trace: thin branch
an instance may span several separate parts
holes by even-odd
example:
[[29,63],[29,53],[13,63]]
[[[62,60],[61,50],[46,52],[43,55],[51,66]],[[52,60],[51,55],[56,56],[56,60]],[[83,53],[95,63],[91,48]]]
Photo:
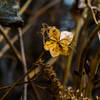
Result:
[[11,42],[9,36],[8,38],[7,33],[6,35],[1,26],[0,27],[0,32],[4,37],[11,48],[15,54],[18,60],[22,63],[22,61],[21,57],[19,53]]
[[[73,50],[72,51],[71,50],[69,54],[71,54],[67,57],[66,62],[65,68],[63,69],[62,82],[61,82],[63,86],[64,90],[65,89],[67,78],[68,80],[69,71],[71,64],[72,59],[74,52]],[[77,21],[75,29],[75,33],[74,37],[73,42],[77,44],[78,39],[80,30],[82,25],[83,18],[82,17]],[[75,48],[75,46],[73,46],[73,49],[76,49]]]
[[[42,89],[46,89],[48,87],[43,87],[36,84],[32,82],[28,81],[26,82],[21,82],[15,85],[16,86],[24,84],[29,83],[33,86],[32,87],[35,85],[36,86]],[[14,85],[8,85],[10,86],[0,87],[0,90],[7,89],[13,86]],[[36,92],[36,88],[35,86],[35,90]],[[42,99],[37,99],[40,100]],[[37,94],[38,94],[38,93],[37,92]],[[39,96],[38,95],[38,97],[39,97]],[[34,85],[33,85],[33,84],[34,84]]]
[[33,0],[27,0],[23,6],[20,10],[19,13],[22,15],[25,11],[31,2]]
[[[17,58],[21,63],[23,67],[24,71],[24,74],[27,72],[26,63],[24,52],[23,42],[22,39],[21,34],[21,30],[19,28],[19,34],[21,46],[21,49],[22,59],[19,53],[11,42],[9,37],[8,37],[6,33],[5,35],[5,33],[2,28],[3,27],[0,27],[0,31],[2,35],[3,35],[7,42],[8,43],[15,54]],[[27,100],[26,95],[27,97],[27,84],[24,84],[24,100]],[[26,76],[24,80],[27,81],[27,77]]]
[[[93,89],[98,88],[100,87],[100,84],[95,86],[94,85]],[[93,81],[93,83],[96,83],[100,81],[100,79],[96,79],[98,80]],[[87,86],[83,88],[82,87],[81,91],[85,90],[87,87]]]
[[[10,86],[0,87],[0,90],[7,89],[11,87],[12,87],[12,85],[8,85]],[[15,85],[16,86],[21,85],[26,83],[30,83],[28,81],[26,82],[21,82]]]
[[100,46],[98,50],[98,51],[95,57],[92,61],[91,63],[91,67],[90,78],[87,85],[86,90],[85,96],[87,97],[91,97],[91,94],[93,85],[93,81],[94,77],[96,74],[100,61]]
[[[79,66],[80,58],[83,46],[85,45],[87,38],[89,30],[89,26],[90,28],[92,21],[93,23],[93,17],[92,19],[91,14],[88,10],[88,8],[84,10],[82,14],[83,18],[85,14],[86,15],[87,15],[86,19],[84,21],[84,25],[83,23],[82,29],[80,35],[81,33],[79,40],[78,41],[78,45],[76,51],[76,55],[75,66],[75,70],[79,70]],[[78,86],[77,82],[78,78],[75,74],[74,76],[74,80],[73,89],[76,90]]]
[[9,58],[14,60],[18,60],[17,59],[14,55],[6,54],[8,55],[3,55],[0,59],[5,58]]
[[[84,44],[85,45],[87,38],[89,30],[89,24],[91,23],[91,19],[88,20],[88,17],[87,17],[84,22],[83,26],[82,27],[81,35],[78,42],[79,43],[77,47],[76,55],[75,66],[75,70],[79,70],[80,60],[81,55]],[[74,82],[73,87],[76,91],[76,89],[79,89],[78,78],[75,74],[74,80],[75,84]],[[89,17],[89,14],[88,15]],[[81,75],[82,75],[82,74],[81,73]]]
[[[56,4],[62,0],[56,0],[54,1],[53,1],[48,4],[42,8],[38,11],[37,12],[30,20],[28,24],[22,29],[22,34],[24,34],[29,28],[36,20],[40,15],[48,9]],[[0,54],[0,58],[9,48],[9,45],[7,45],[1,50]],[[13,43],[15,43],[17,41],[18,37],[17,35],[15,36],[14,37],[11,41]]]
[[[11,91],[14,86],[18,81],[22,80],[31,70],[33,68],[33,65],[32,68],[22,77],[7,91],[7,93],[0,99],[3,100],[6,96]],[[16,41],[19,38],[17,36],[14,37],[13,41]],[[9,46],[6,46],[6,48],[9,48]],[[24,30],[23,34],[26,31]],[[42,13],[46,10],[43,11]],[[24,29],[27,28],[25,27]],[[52,4],[51,6],[53,6]],[[16,40],[14,40],[15,38]],[[61,1],[61,0],[58,0]],[[7,31],[8,32],[9,30]],[[56,0],[58,2],[57,0]],[[34,23],[34,21],[33,22]],[[47,8],[48,9],[48,8]],[[40,13],[41,14],[41,13]],[[39,15],[38,15],[39,16]],[[6,50],[5,51],[6,51]],[[1,52],[2,53],[2,52]],[[3,54],[2,55],[3,55]]]
[[[27,8],[31,2],[33,0],[27,0],[23,6],[20,10],[19,13],[22,15]],[[8,32],[12,29],[10,28],[5,29],[7,30],[2,30],[5,31],[6,34],[8,34]],[[2,36],[0,36],[0,43],[2,41],[4,37]]]
[[42,52],[42,53],[33,65],[28,71],[27,73],[23,75],[20,79],[15,82],[12,86],[3,96],[0,100],[3,100],[9,93],[16,85],[16,84],[22,80],[25,76],[29,74],[34,67],[35,65],[42,56],[43,56],[44,52]]
[[[10,47],[8,44],[4,46],[4,47],[0,52],[0,58]],[[16,41],[17,41],[18,37],[17,35],[15,36],[14,37],[12,40],[10,40],[12,44]],[[3,29],[2,31],[4,32]]]
[[[23,60],[20,55],[14,46],[11,42],[8,36],[7,37],[7,33],[6,35],[5,33],[2,29],[1,27],[1,31],[0,31],[3,35],[11,47],[18,59],[22,64],[22,65],[26,74],[27,70],[25,66],[26,66],[25,61],[25,55],[23,53],[25,51],[22,50],[22,54]],[[27,95],[27,91],[26,87],[27,89],[26,85],[28,84],[25,84],[25,85],[24,89],[25,87],[24,95],[25,99],[23,100],[26,100],[26,95],[27,97],[26,93]],[[23,49],[23,45],[22,47],[23,44],[21,40],[21,42],[22,46],[21,44],[22,49]],[[26,76],[25,81],[27,81],[26,77],[27,78]],[[20,32],[21,34],[21,31]]]
[[[25,58],[24,47],[23,43],[22,34],[21,28],[18,28],[18,31],[20,43],[21,53],[22,59],[24,66],[23,65],[24,74],[28,73],[27,72],[26,59]],[[27,84],[24,84],[24,91],[23,96],[23,100],[27,100]],[[25,83],[27,80],[27,75],[24,79]]]
[[97,25],[98,23],[98,22],[95,15],[91,5],[89,0],[87,0],[88,4],[89,8],[90,7],[93,17],[94,20]]
[[[41,71],[41,72],[37,74],[33,79],[33,77],[28,80],[24,82],[17,83],[15,86],[27,83],[34,83],[32,82],[38,78],[38,76],[44,71]],[[14,85],[8,85],[10,86],[0,87],[0,90],[9,88],[13,86]],[[35,65],[35,64],[34,63],[34,65]],[[34,75],[33,74],[33,76],[34,76]]]
[[34,17],[31,18],[26,26],[24,27],[23,32],[23,33],[27,31],[30,27],[36,20],[38,17],[48,9],[58,3],[62,1],[63,0],[55,0],[46,5],[38,11],[37,12],[34,16]]
[[[96,28],[94,30],[90,36],[88,40],[83,48],[81,55],[79,69],[79,74],[82,75],[84,66],[85,58],[87,51],[89,47],[96,35],[100,29],[100,24],[98,24]],[[79,87],[77,87],[81,90],[82,81],[82,77],[79,77],[78,82]]]
[[[42,87],[37,85],[32,82],[34,81],[29,81],[29,82],[34,90],[37,98],[37,100],[41,100],[40,96],[36,88],[36,86],[43,89]],[[44,87],[44,89],[45,89],[45,88]]]

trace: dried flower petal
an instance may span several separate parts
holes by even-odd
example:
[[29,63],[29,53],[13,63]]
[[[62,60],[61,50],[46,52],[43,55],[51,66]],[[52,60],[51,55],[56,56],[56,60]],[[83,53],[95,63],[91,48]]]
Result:
[[50,39],[48,42],[47,40],[45,44],[44,42],[44,49],[50,51],[50,53],[52,57],[56,57],[60,55],[60,54],[65,56],[69,55],[69,51],[68,46],[70,45],[73,38],[73,34],[71,32],[63,31],[60,33],[60,31],[55,27],[48,27],[46,33],[47,31],[47,34]]
[[60,31],[55,27],[48,27],[49,30],[48,35],[50,39],[55,40],[59,40],[60,36]]

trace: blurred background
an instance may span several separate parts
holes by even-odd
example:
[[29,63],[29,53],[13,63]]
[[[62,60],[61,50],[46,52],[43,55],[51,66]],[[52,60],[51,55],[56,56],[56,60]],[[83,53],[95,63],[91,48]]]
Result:
[[[85,12],[84,5],[85,2],[80,0],[60,0],[54,4],[53,3],[58,0],[32,0],[28,7],[27,8],[21,16],[24,21],[24,26],[22,27],[22,31],[24,31],[23,37],[25,53],[27,64],[27,69],[31,68],[32,65],[37,59],[43,51],[44,50],[43,45],[43,37],[41,33],[37,34],[37,32],[41,32],[42,24],[42,23],[46,23],[50,26],[55,26],[61,31],[69,31],[74,32],[74,34],[78,33],[75,43],[77,45],[75,48],[76,52],[73,52],[73,50],[71,50],[71,60],[67,60],[70,59],[69,56],[65,57],[66,56],[61,56],[54,58],[52,58],[49,52],[50,51],[45,52],[42,58],[44,61],[44,63],[50,62],[48,63],[52,64],[54,70],[57,75],[57,77],[64,87],[65,88],[71,86],[75,92],[76,88],[77,90],[77,75],[74,74],[74,70],[78,70],[81,51],[88,38],[92,32],[96,25],[91,15],[91,12],[87,10],[86,12]],[[1,87],[13,84],[23,75],[23,70],[21,66],[22,66],[15,58],[11,49],[7,49],[1,57],[0,55],[0,87]],[[97,51],[100,46],[100,42],[99,41],[98,36],[96,36],[91,45],[88,51],[86,56],[86,60],[91,60],[95,55]],[[20,100],[21,96],[23,92],[23,87],[22,85],[20,86],[16,86],[7,96],[4,100]],[[44,90],[38,87],[35,87],[41,99],[42,100],[52,100],[52,97]],[[28,99],[26,100],[38,100],[36,96],[35,90],[34,90],[30,84],[28,86],[28,93],[27,95]],[[99,83],[98,81],[93,89],[93,93],[92,96],[94,99],[96,95],[100,95],[100,88]],[[13,28],[7,33],[11,40],[18,32],[17,28]],[[4,38],[0,43],[0,51],[2,51],[2,50],[7,43]],[[85,74],[84,76],[83,87],[85,87],[88,80],[88,76]],[[20,51],[19,39],[14,44],[18,51]],[[24,7],[23,6],[27,1],[28,0],[19,0],[20,2],[20,8]],[[5,94],[8,89],[3,89],[5,90],[0,90],[0,97],[3,97],[1,96]],[[42,68],[38,67],[37,72],[33,70],[33,75],[38,73]],[[95,0],[96,1],[92,3],[96,5],[98,0]],[[99,73],[100,72],[100,68],[99,67],[98,72]],[[24,27],[28,25],[30,26],[28,27]],[[6,29],[6,27],[3,28]],[[70,63],[69,64],[69,65],[66,64]],[[67,72],[64,71],[67,70]],[[65,67],[68,66],[70,67]],[[35,67],[34,70],[36,69]],[[98,87],[95,86],[97,85]]]

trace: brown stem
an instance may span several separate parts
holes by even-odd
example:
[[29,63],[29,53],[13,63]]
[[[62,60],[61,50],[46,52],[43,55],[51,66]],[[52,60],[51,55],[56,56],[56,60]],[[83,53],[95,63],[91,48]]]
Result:
[[[34,90],[37,98],[37,100],[41,100],[40,96],[36,88],[37,84],[36,86],[32,81],[29,81],[29,82]],[[38,87],[39,87],[39,86],[38,85]]]
[[22,63],[22,61],[21,57],[19,53],[11,42],[10,38],[6,35],[8,34],[5,34],[5,32],[0,25],[0,32],[4,37],[11,48],[15,54],[18,60]]
[[[76,51],[76,55],[75,66],[75,70],[79,70],[79,64],[81,55],[82,49],[85,44],[87,37],[89,28],[88,25],[90,22],[87,22],[88,18],[85,20],[84,26],[83,24],[82,29],[81,35],[78,42],[79,43],[77,48]],[[77,90],[75,89],[79,88],[79,84],[76,83],[78,83],[77,79],[78,80],[77,76],[75,74],[74,81],[75,83],[73,85],[74,90]]]
[[4,95],[0,100],[3,100],[14,87],[17,83],[21,81],[25,76],[29,74],[29,73],[33,68],[37,62],[42,56],[44,53],[45,52],[43,52],[33,65],[28,71],[27,73],[23,75],[20,79],[15,82],[12,86]]
[[89,8],[90,7],[93,17],[94,20],[97,25],[98,23],[98,22],[96,18],[96,16],[92,8],[91,4],[89,0],[87,0],[88,4]]
[[[93,81],[93,83],[96,83],[100,81],[100,79],[96,79],[98,80]],[[100,87],[100,85],[96,85],[98,86],[94,86],[93,89],[98,88]],[[80,90],[82,91],[87,88],[87,86],[83,88]]]
[[[65,89],[67,78],[68,80],[68,76],[71,63],[74,52],[73,50],[72,51],[71,50],[69,54],[71,54],[67,57],[66,62],[65,69],[64,67],[62,78],[62,82],[61,82],[63,86],[64,90]],[[76,45],[77,43],[77,39],[78,41],[79,34],[82,24],[83,19],[81,18],[77,21],[75,29],[75,31],[74,35],[75,33],[73,41]],[[73,49],[76,49],[75,48],[75,46],[73,46]]]
[[33,0],[27,0],[24,5],[20,10],[19,13],[22,15],[25,11],[31,2]]
[[[58,3],[62,1],[63,0],[55,0],[51,2],[42,8],[38,11],[37,12],[30,20],[28,24],[22,29],[22,34],[24,34],[29,28],[36,20],[41,14],[51,7]],[[7,45],[1,50],[0,54],[0,58],[2,56],[4,52],[6,52],[9,48],[9,46]],[[11,41],[13,43],[15,43],[17,41],[18,37],[17,35],[15,36],[14,37]],[[9,32],[9,28],[8,30],[7,28],[6,33]]]
[[[84,16],[84,14],[87,14],[87,16],[85,20],[84,21],[84,25],[83,23],[81,34],[80,32],[81,35],[80,36],[76,50],[76,55],[75,66],[75,70],[79,70],[79,66],[81,54],[84,44],[85,45],[87,38],[89,30],[89,26],[90,28],[92,21],[93,23],[93,17],[92,19],[91,14],[88,10],[88,8],[85,12],[85,9],[82,15]],[[78,83],[77,85],[78,81],[77,82],[78,78],[75,74],[74,79],[73,89],[76,90],[78,87],[79,89],[79,85]]]
[[[0,87],[0,90],[6,89],[12,87],[12,85],[8,85],[10,86]],[[21,85],[26,83],[30,83],[28,82],[21,82],[15,85],[16,86]]]
[[[100,24],[98,24],[96,28],[94,30],[90,36],[88,40],[83,48],[81,55],[79,67],[79,74],[82,75],[84,66],[85,58],[87,51],[94,38],[100,29]],[[79,77],[78,82],[78,87],[81,91],[82,80],[82,77]]]
[[[19,12],[21,16],[22,15],[29,5],[30,4],[32,0],[27,0],[23,6],[20,10]],[[11,28],[7,28],[5,31],[6,35],[11,29]],[[0,43],[2,41],[4,37],[2,36],[0,36]]]
[[36,20],[41,14],[54,5],[62,1],[63,0],[55,0],[51,2],[38,11],[37,12],[34,16],[34,17],[31,18],[29,22],[24,28],[22,32],[24,32],[22,33],[26,32],[29,28]]
[[98,50],[98,51],[94,59],[92,60],[91,64],[91,68],[90,77],[87,85],[86,90],[85,96],[87,97],[91,97],[91,94],[93,85],[93,81],[94,77],[96,74],[100,61],[100,46]]
[[[21,44],[22,50],[21,48],[22,54],[22,59],[20,55],[14,46],[11,42],[8,36],[7,37],[7,33],[6,35],[5,33],[0,26],[1,30],[0,31],[3,35],[7,41],[8,43],[11,47],[19,61],[21,62],[24,69],[25,74],[27,71],[25,58],[23,46],[23,45],[22,41],[23,42],[21,38]],[[24,87],[25,85],[24,89],[25,87],[24,93],[24,97],[25,99],[23,100],[25,100],[27,95],[26,96],[27,92],[27,88],[25,83]],[[27,81],[27,77],[25,77],[25,81]],[[20,31],[20,36],[21,34],[21,29]],[[2,98],[1,100],[3,100]],[[23,76],[23,78],[24,78],[24,77]]]
[[[23,43],[22,34],[21,28],[18,28],[18,34],[19,32],[18,36],[19,35],[20,46],[22,59],[24,66],[23,65],[24,74],[28,73],[27,72],[26,59],[25,58],[24,47]],[[23,100],[27,100],[27,84],[24,84],[24,91],[23,96]],[[27,82],[27,75],[24,79],[25,82]]]

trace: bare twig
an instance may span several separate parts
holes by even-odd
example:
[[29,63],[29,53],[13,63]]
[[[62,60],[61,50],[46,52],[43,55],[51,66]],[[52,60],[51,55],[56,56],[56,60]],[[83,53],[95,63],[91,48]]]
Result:
[[88,4],[89,8],[90,7],[93,17],[94,20],[97,25],[98,23],[98,22],[95,15],[92,7],[89,0],[87,0]]
[[22,80],[25,76],[29,74],[34,67],[35,65],[42,56],[44,53],[43,51],[42,53],[33,65],[28,71],[27,73],[23,75],[20,79],[15,82],[12,86],[4,95],[0,100],[3,100],[8,94],[16,85],[16,84]]
[[[24,34],[29,28],[36,20],[41,14],[51,7],[57,3],[61,1],[62,0],[57,0],[53,1],[48,4],[42,8],[38,11],[37,12],[30,20],[28,24],[22,29],[22,34]],[[0,58],[4,53],[5,52],[9,49],[9,45],[7,45],[1,50],[0,54]],[[15,43],[17,41],[18,37],[17,35],[15,36],[14,37],[11,41],[13,43]],[[8,31],[7,30],[7,32],[8,32]]]
[[[10,47],[8,44],[4,46],[4,47],[0,52],[0,58]],[[11,40],[10,40],[12,44],[18,39],[18,38],[17,34],[16,36],[13,36],[15,37]],[[3,29],[2,31],[4,32]],[[5,32],[5,34],[6,34],[6,33]]]
[[[79,69],[79,74],[82,75],[84,66],[85,58],[87,51],[89,47],[92,42],[98,31],[99,29],[100,31],[100,24],[98,24],[96,28],[94,30],[90,36],[88,40],[83,48],[81,55]],[[81,90],[82,81],[82,77],[79,77],[78,81],[79,87],[77,87]]]
[[[20,55],[14,46],[11,42],[8,36],[7,37],[7,33],[6,35],[5,33],[0,26],[1,31],[0,29],[0,31],[7,41],[10,46],[14,52],[19,61],[23,64],[21,65],[25,67],[26,66],[25,62],[25,56],[24,58],[25,55],[23,53],[23,49],[22,52],[23,58],[24,60],[22,60]],[[25,92],[25,97],[26,95],[26,90]],[[26,68],[25,71],[27,72]],[[21,41],[21,43],[22,43],[22,42]],[[26,79],[25,78],[25,80],[26,80]],[[9,92],[8,91],[8,93],[9,93]]]
[[3,35],[7,42],[8,43],[15,54],[18,60],[22,63],[22,61],[21,57],[19,53],[11,42],[9,36],[8,38],[7,33],[6,35],[2,28],[1,26],[0,29],[0,33]]
[[19,13],[22,15],[25,11],[31,2],[33,0],[27,0],[24,5],[20,10]]
[[[21,11],[19,11],[21,15],[22,15],[27,8],[31,2],[33,0],[27,0],[26,2],[20,10]],[[8,33],[11,29],[12,28],[7,28],[5,31],[6,34],[8,34]],[[3,36],[0,36],[0,43],[3,39]],[[3,29],[3,31],[4,31],[4,30]]]
[[91,67],[90,78],[87,85],[86,90],[85,96],[87,97],[91,97],[91,94],[93,85],[93,81],[94,77],[96,74],[100,61],[100,46],[98,50],[98,51],[95,57],[92,61],[91,63]]
[[[41,88],[41,86],[39,86],[33,83],[33,81],[29,81],[29,82],[34,90],[37,98],[37,100],[41,100],[40,96],[36,88],[36,86],[40,88]],[[43,89],[44,88],[42,88],[42,89]]]
[[[8,85],[10,86],[0,87],[0,90],[7,89],[11,87],[12,87],[12,85]],[[26,82],[21,82],[15,85],[16,86],[21,85],[26,83],[30,83],[28,81]]]
[[[24,74],[27,72],[26,63],[24,52],[23,42],[22,39],[21,34],[21,30],[19,28],[19,34],[21,46],[21,49],[22,59],[19,53],[11,42],[8,36],[7,37],[7,33],[6,35],[5,33],[2,28],[3,27],[0,27],[0,31],[1,33],[5,38],[8,43],[15,54],[18,59],[21,63],[23,67],[24,71]],[[26,95],[27,97],[27,84],[24,84],[24,100],[27,100]],[[27,81],[27,77],[26,76],[24,80]]]
[[[26,60],[25,57],[24,48],[22,36],[21,28],[18,28],[19,37],[20,43],[21,53],[22,59],[24,66],[23,65],[24,74],[28,73],[27,72]],[[24,91],[23,96],[23,100],[27,100],[27,84],[24,84]],[[27,75],[24,79],[25,83],[27,80]]]
[[[64,89],[65,89],[67,78],[68,80],[69,71],[71,64],[72,58],[74,53],[73,50],[69,52],[71,53],[68,54],[71,54],[67,57],[66,62],[66,63],[62,77],[62,84]],[[81,17],[77,22],[76,24],[75,33],[73,41],[75,43],[77,43],[78,38],[79,34],[82,24],[83,18]],[[73,49],[75,49],[75,46],[73,46]]]
[[[89,29],[89,25],[88,24],[90,23],[90,19],[89,22],[87,17],[82,27],[82,30],[81,35],[78,42],[79,42],[76,53],[76,57],[77,55],[75,62],[75,70],[79,70],[79,67],[80,59],[83,47],[85,45],[88,33]],[[73,87],[76,91],[77,87],[79,89],[78,79],[76,75],[74,78],[74,79],[75,84],[74,82]]]
[[[10,86],[0,87],[0,90],[7,89],[13,86],[14,85],[8,85]],[[25,81],[27,82],[21,82],[15,85],[16,86],[24,84],[30,83],[30,81]],[[47,87],[43,87],[36,84],[32,82],[32,86],[33,88],[33,84],[38,87],[44,89]],[[37,99],[40,100],[42,99]],[[35,88],[36,88],[36,87],[35,86]],[[38,97],[39,97],[39,96],[38,95]]]
[[28,24],[24,27],[23,32],[23,33],[27,31],[29,28],[36,20],[41,14],[54,5],[62,1],[63,0],[55,0],[51,2],[42,8],[38,11],[37,12],[34,16],[34,17],[31,18]]
[[[85,12],[87,15],[87,17],[84,21],[84,23],[82,27],[82,30],[80,34],[81,34],[78,42],[80,44],[77,45],[76,54],[75,66],[75,70],[79,70],[79,66],[80,58],[83,46],[85,45],[88,34],[90,23],[92,22],[92,18],[90,18],[90,16],[89,12],[85,11],[84,10],[83,17]],[[75,74],[74,79],[73,89],[76,90],[78,86],[77,83],[77,77]],[[87,8],[87,10],[88,10],[88,9]],[[88,13],[89,14],[87,14],[87,13]]]
[[[0,27],[0,31],[1,33],[5,38],[8,43],[15,54],[18,59],[21,63],[23,67],[24,71],[24,74],[27,72],[26,63],[24,52],[23,42],[22,39],[21,34],[21,30],[19,28],[19,34],[21,46],[21,49],[22,59],[19,53],[11,42],[8,36],[7,37],[7,33],[6,35],[5,33],[2,28],[3,27]],[[24,84],[24,100],[27,100],[26,95],[27,97],[27,84]],[[27,81],[27,77],[26,76],[24,80]]]
[[[87,20],[85,20],[85,24],[84,24],[85,26],[84,26],[86,29],[83,30],[83,33],[84,35],[82,36],[82,38],[84,38],[84,40],[81,39],[81,37],[80,37],[80,40],[82,40],[82,42],[81,41],[79,41],[81,46],[82,45],[81,47],[78,48],[79,49],[78,55],[77,56],[78,56],[78,60],[76,61],[76,66],[78,66],[78,65],[80,66],[83,66],[83,65],[79,65],[78,62],[80,62],[81,59],[80,58],[81,58],[81,51],[82,51],[81,48],[84,48],[82,46],[84,46],[85,45],[85,42],[86,40],[85,37],[87,37],[88,32],[87,29],[89,29],[89,26],[92,25],[91,23],[93,23],[93,21],[92,20],[95,20],[96,18],[93,9],[91,8],[93,12],[92,12],[93,18],[91,18],[91,15],[90,16],[87,16]],[[78,80],[78,88],[80,88],[79,83],[80,80]],[[90,7],[92,7],[89,0],[88,0],[89,3],[88,4],[90,5]],[[84,55],[84,60],[85,60],[85,55]],[[89,15],[90,12],[88,12],[88,15]],[[90,20],[90,19],[92,19]],[[85,25],[86,24],[86,25]],[[89,25],[88,24],[89,24]],[[84,42],[83,41],[84,41]],[[83,43],[84,43],[84,44]],[[83,45],[82,45],[83,44]],[[79,68],[80,69],[80,68]],[[82,88],[82,87],[81,87]]]
[[[100,83],[99,85],[93,86],[93,89],[95,89],[100,87]],[[93,81],[93,83],[96,83],[100,81],[100,79],[96,79],[98,80]],[[87,86],[81,89],[81,91],[82,91],[86,89],[88,85]]]

